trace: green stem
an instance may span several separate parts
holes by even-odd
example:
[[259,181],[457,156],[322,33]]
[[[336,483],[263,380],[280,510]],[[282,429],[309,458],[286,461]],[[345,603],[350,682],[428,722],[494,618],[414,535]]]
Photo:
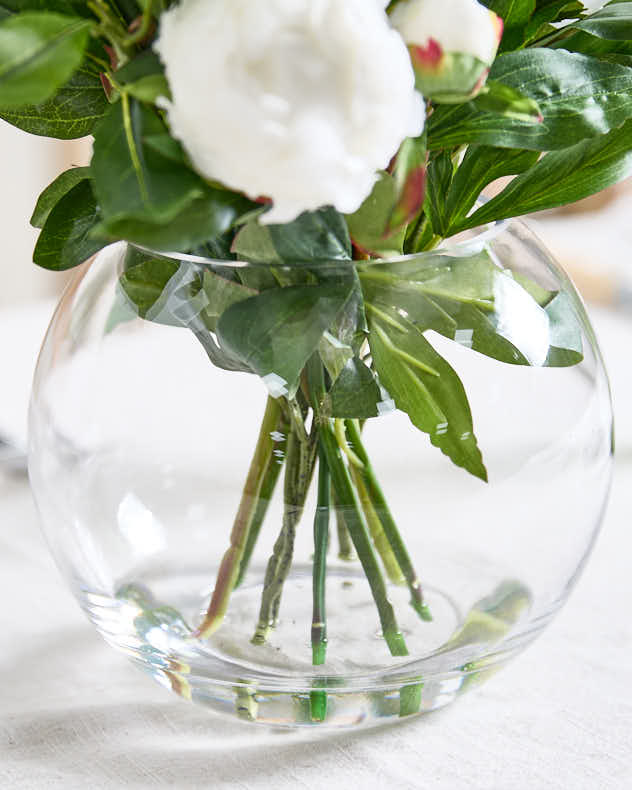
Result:
[[332,493],[332,499],[336,514],[336,518],[338,542],[339,549],[338,554],[339,559],[344,561],[351,562],[356,558],[353,550],[353,546],[344,519],[340,510],[337,498],[334,491]]
[[154,4],[155,0],[145,0],[145,5],[140,25],[135,32],[124,39],[123,44],[126,47],[131,47],[142,42],[148,34],[152,23]]
[[401,688],[399,693],[400,703],[399,717],[404,717],[417,714],[420,710],[422,700],[423,688],[423,682],[405,685]]
[[429,242],[434,238],[430,222],[426,214],[422,213],[417,220],[412,232],[408,234],[405,240],[405,252],[414,254],[419,252],[424,249]]
[[[254,548],[267,513],[284,461],[287,443],[287,433],[290,427],[282,415],[276,428],[277,438],[273,454],[264,476],[261,487],[256,507],[249,530],[240,565],[239,575],[235,584],[236,589],[242,584],[248,569]],[[278,438],[281,433],[283,438]]]
[[349,473],[345,464],[332,427],[327,421],[320,425],[320,435],[334,487],[343,513],[346,525],[370,586],[378,611],[384,637],[392,655],[399,656],[409,655],[404,638],[399,628],[393,608],[388,598],[386,587],[361,514],[360,508]]
[[432,620],[428,607],[424,604],[422,588],[411,560],[389,508],[362,442],[358,425],[356,420],[345,420],[348,435],[355,452],[362,462],[362,466],[359,471],[371,501],[380,520],[385,534],[407,583],[411,596],[411,605],[423,620]]
[[121,23],[108,4],[103,0],[88,0],[87,6],[95,15],[100,23],[96,33],[104,36],[110,43],[116,56],[117,63],[117,67],[124,65],[129,59],[129,53],[123,42],[127,35],[127,31]]
[[326,658],[327,638],[325,595],[326,561],[328,548],[330,500],[330,478],[324,451],[321,445],[319,451],[319,468],[317,504],[314,520],[314,553],[313,576],[313,612],[311,634],[313,665],[320,665],[324,663]]
[[399,656],[409,655],[406,644],[397,622],[393,608],[388,598],[385,583],[366,528],[352,482],[330,419],[322,415],[321,408],[325,393],[325,384],[323,367],[319,357],[315,354],[310,359],[306,368],[309,394],[320,441],[327,463],[340,514],[343,518],[357,554],[364,571],[377,607],[383,634],[392,655]]
[[230,536],[230,546],[224,555],[219,569],[215,586],[205,619],[193,636],[199,637],[208,637],[219,628],[227,611],[230,595],[237,580],[249,530],[257,505],[264,477],[273,455],[274,441],[271,435],[278,425],[281,414],[278,401],[269,397],[267,403],[254,454],[243,491],[239,507]]
[[391,582],[398,585],[405,584],[405,579],[384,531],[382,524],[369,495],[360,471],[356,466],[350,465],[351,478],[355,484],[372,540],[384,566],[387,575]]
[[292,559],[297,525],[301,517],[306,493],[305,483],[301,483],[302,468],[304,464],[302,457],[306,451],[293,425],[288,438],[284,492],[284,512],[282,528],[274,547],[266,570],[258,623],[252,640],[252,644],[264,644],[272,628],[276,625],[283,585],[288,574]]

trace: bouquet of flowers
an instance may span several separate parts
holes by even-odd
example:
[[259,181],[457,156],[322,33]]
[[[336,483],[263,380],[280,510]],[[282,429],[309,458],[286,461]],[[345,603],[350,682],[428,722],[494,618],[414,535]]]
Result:
[[[592,15],[575,0],[193,0],[0,0],[0,117],[28,132],[64,139],[95,135],[92,162],[63,173],[40,195],[31,223],[41,230],[34,252],[35,263],[52,271],[73,268],[113,241],[129,242],[119,289],[139,317],[183,326],[194,333],[214,366],[258,375],[267,387],[268,399],[243,494],[205,616],[193,634],[202,640],[221,627],[233,591],[241,583],[284,464],[284,518],[266,571],[254,644],[265,643],[277,620],[299,521],[316,468],[318,499],[314,522],[312,650],[315,666],[325,662],[327,639],[325,584],[331,509],[336,508],[341,557],[356,554],[371,587],[386,644],[394,656],[408,653],[384,579],[407,586],[420,622],[431,618],[417,573],[363,443],[363,424],[389,409],[399,409],[454,463],[485,482],[487,473],[477,442],[467,395],[458,375],[423,335],[429,329],[459,343],[465,330],[470,349],[507,364],[569,366],[582,360],[582,347],[572,311],[562,295],[503,273],[487,252],[453,261],[451,266],[404,266],[418,252],[440,250],[446,239],[486,224],[579,200],[632,174],[632,2],[613,1]],[[502,324],[496,306],[498,278],[547,315],[550,344],[537,358]],[[215,261],[179,269],[166,251]],[[479,200],[492,181],[513,176],[492,199]],[[258,269],[221,266],[221,262],[256,261]]]

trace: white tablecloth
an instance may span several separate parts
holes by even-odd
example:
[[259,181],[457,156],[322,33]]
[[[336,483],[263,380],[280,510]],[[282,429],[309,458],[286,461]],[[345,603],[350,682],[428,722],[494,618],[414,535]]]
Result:
[[632,562],[632,417],[628,417],[632,322],[601,315],[599,325],[614,382],[615,398],[620,405],[620,450],[611,503],[605,527],[583,578],[562,613],[534,646],[486,684],[444,711],[389,727],[352,733],[302,734],[272,731],[218,718],[165,692],[102,642],[64,588],[43,543],[26,480],[0,476],[0,788],[86,790],[153,787],[266,789],[327,788],[470,790],[628,790],[632,785],[632,617],[630,613]]

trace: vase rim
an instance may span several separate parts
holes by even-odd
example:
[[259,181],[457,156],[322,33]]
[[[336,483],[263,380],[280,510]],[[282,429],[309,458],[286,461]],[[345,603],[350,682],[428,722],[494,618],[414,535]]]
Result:
[[[380,264],[388,264],[411,263],[439,256],[452,257],[465,257],[479,253],[490,242],[507,229],[509,224],[516,221],[515,218],[490,222],[446,239],[434,249],[390,257],[353,260],[354,264],[365,266]],[[276,267],[338,267],[342,264],[348,263],[350,259],[288,259],[280,262],[237,259],[220,259],[180,252],[160,251],[147,246],[131,242],[126,242],[130,246],[143,252],[185,263],[233,268],[278,266]]]

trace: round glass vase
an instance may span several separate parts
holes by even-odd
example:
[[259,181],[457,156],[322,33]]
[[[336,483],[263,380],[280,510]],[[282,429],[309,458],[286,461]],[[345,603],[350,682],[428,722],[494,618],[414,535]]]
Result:
[[564,603],[585,564],[602,519],[611,477],[612,419],[608,382],[590,321],[571,283],[525,226],[512,221],[436,251],[387,261],[341,261],[277,266],[159,254],[121,243],[105,248],[77,271],[52,320],[39,360],[30,411],[30,477],[46,536],[61,571],[80,605],[103,637],[166,688],[226,716],[274,726],[354,727],[435,710],[487,677],[534,640]]

